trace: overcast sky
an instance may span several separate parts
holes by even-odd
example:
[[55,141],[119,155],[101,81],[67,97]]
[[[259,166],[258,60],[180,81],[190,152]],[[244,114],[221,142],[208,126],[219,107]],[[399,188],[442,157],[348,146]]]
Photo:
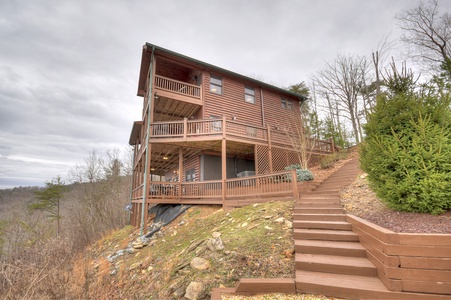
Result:
[[[178,1],[164,0],[82,0],[72,1],[50,0],[0,0],[0,189],[22,186],[40,186],[58,175],[65,179],[68,170],[88,156],[93,149],[100,153],[117,148],[126,150],[132,122],[141,118],[142,99],[136,96],[142,45],[148,42],[214,65],[282,87],[304,81],[339,54],[370,55],[384,36],[389,34],[394,40],[399,34],[394,16],[403,10],[415,7],[419,2],[411,0],[299,0],[295,1],[243,0],[183,0]],[[451,12],[451,1],[440,1],[440,10]]]

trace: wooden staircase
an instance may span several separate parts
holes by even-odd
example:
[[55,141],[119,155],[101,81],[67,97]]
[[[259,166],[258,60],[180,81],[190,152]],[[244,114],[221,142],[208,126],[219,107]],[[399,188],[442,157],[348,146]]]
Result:
[[376,267],[367,258],[366,249],[360,244],[358,235],[353,232],[351,224],[346,221],[346,217],[340,203],[339,191],[354,180],[359,173],[358,157],[354,157],[335,172],[313,191],[301,195],[300,199],[295,205],[293,219],[295,246],[295,264],[296,272],[295,285],[298,293],[306,293],[321,294],[333,297],[340,297],[348,299],[442,299],[440,295],[422,294],[389,291],[379,279]]

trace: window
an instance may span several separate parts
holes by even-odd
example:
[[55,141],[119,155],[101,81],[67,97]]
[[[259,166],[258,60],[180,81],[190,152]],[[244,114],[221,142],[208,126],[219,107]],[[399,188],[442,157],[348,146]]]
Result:
[[222,78],[215,75],[210,75],[210,92],[222,95]]
[[249,87],[245,87],[245,102],[255,104],[255,92],[253,88]]
[[190,182],[195,181],[195,169],[193,168],[194,169],[187,170],[185,173],[185,180],[186,182]]
[[292,109],[292,101],[284,98],[282,98],[281,101],[281,105],[283,109],[293,110]]

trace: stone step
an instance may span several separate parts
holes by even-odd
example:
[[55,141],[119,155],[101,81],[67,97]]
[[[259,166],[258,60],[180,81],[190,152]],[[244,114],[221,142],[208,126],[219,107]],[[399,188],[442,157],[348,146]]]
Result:
[[293,214],[293,218],[294,220],[305,221],[310,221],[308,220],[315,221],[335,221],[346,222],[346,215],[342,214],[322,214],[302,213],[295,213]]
[[354,242],[359,242],[359,236],[355,233],[349,230],[336,230],[314,229],[296,229],[296,227],[293,231],[293,235],[294,239],[311,240],[335,241]]
[[296,218],[293,222],[293,228],[315,229],[339,230],[352,230],[352,226],[350,223],[342,221],[321,221],[305,220],[307,221],[300,220],[296,220]]
[[297,253],[295,256],[295,265],[297,270],[320,272],[341,274],[376,277],[377,275],[377,269],[367,258],[359,257],[349,257],[332,255],[310,254],[303,254]]
[[360,243],[356,242],[330,241],[312,240],[295,240],[295,249],[296,253],[320,254],[327,255],[334,255],[354,257],[366,257],[366,250]]

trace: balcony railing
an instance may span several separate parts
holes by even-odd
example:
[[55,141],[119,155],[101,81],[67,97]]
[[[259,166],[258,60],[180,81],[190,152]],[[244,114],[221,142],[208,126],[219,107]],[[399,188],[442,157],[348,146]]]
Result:
[[[225,182],[225,200],[232,200],[237,198],[250,197],[259,198],[273,196],[283,197],[288,196],[297,197],[297,192],[296,182],[292,182],[294,171],[275,172],[270,174],[228,179]],[[209,203],[209,200],[221,200],[223,191],[223,184],[221,180],[212,180],[208,181],[188,182],[178,182],[154,181],[150,182],[149,194],[148,198],[150,202],[155,202],[162,203],[165,199],[170,201],[175,200],[182,201],[187,200],[189,201],[194,200],[199,203]],[[136,191],[134,199],[137,203],[143,199],[139,195],[140,191],[142,196],[142,185]]]
[[155,78],[155,88],[189,97],[197,99],[201,99],[201,87],[184,82],[179,81],[167,78],[162,76],[156,75]]
[[[165,140],[170,139],[175,142],[182,141],[188,141],[192,138],[199,138],[209,136],[213,139],[215,137],[225,136],[226,138],[238,140],[249,143],[264,145],[271,145],[287,148],[296,148],[292,141],[286,132],[278,130],[241,123],[223,118],[219,119],[193,120],[184,119],[180,121],[164,122],[155,122],[151,123],[151,140],[158,143],[158,140]],[[314,152],[325,153],[331,153],[336,151],[334,144],[331,140],[324,140],[310,139],[310,146],[307,148]]]

